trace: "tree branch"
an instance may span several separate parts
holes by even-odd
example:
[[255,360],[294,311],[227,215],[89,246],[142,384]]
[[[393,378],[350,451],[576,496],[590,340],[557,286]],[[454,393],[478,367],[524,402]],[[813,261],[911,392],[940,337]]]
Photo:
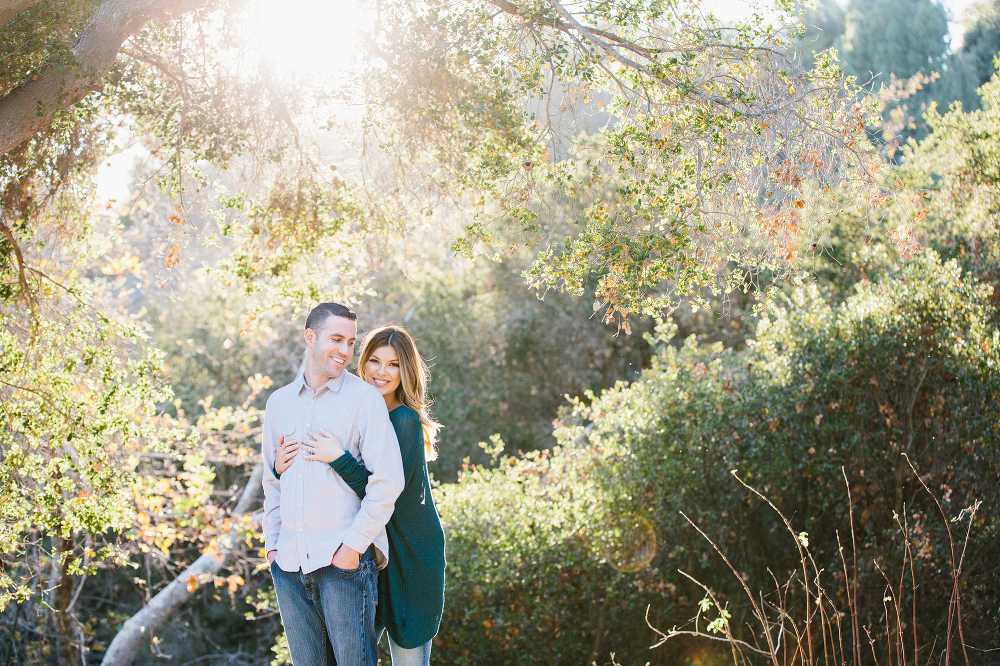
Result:
[[2,27],[18,14],[40,2],[40,0],[0,0],[0,27]]
[[[124,41],[137,32],[149,21],[166,22],[205,5],[210,0],[103,0],[95,10],[72,48],[77,63],[67,67],[45,66],[36,74],[0,99],[0,155],[4,155],[31,138],[40,131],[49,126],[56,111],[76,104],[92,91],[98,88],[102,79],[112,66]],[[29,0],[0,0],[13,7]]]
[[[521,8],[508,0],[489,0],[491,4],[504,12],[515,16],[519,16],[530,22],[549,26],[563,32],[568,33],[577,27],[557,18],[540,18]],[[586,28],[592,34],[614,41],[620,46],[649,57],[653,54],[652,50],[640,46],[611,32],[594,27]],[[556,11],[563,9],[560,4]]]
[[31,294],[26,275],[26,266],[20,246],[12,232],[5,223],[2,217],[0,217],[0,231],[10,244],[17,264],[19,284],[23,295],[30,300]]
[[[507,0],[488,0],[491,4],[509,14],[522,17],[528,22],[548,26],[570,35],[574,32],[578,33],[591,44],[612,59],[654,80],[657,84],[665,86],[677,86],[677,81],[663,74],[654,75],[647,66],[623,55],[618,49],[625,49],[654,62],[662,50],[647,49],[614,33],[582,24],[557,0],[545,0],[558,16],[550,18],[536,16]],[[734,112],[738,110],[732,103],[727,100],[695,88],[688,93],[704,101],[719,105]],[[752,114],[744,112],[745,116],[752,117],[768,113]],[[611,75],[617,83],[617,77]]]
[[[170,616],[178,608],[189,599],[205,578],[212,576],[222,569],[231,554],[239,530],[234,524],[218,537],[215,552],[206,552],[161,591],[140,611],[127,620],[112,641],[102,661],[102,666],[129,666],[142,646]],[[241,518],[250,510],[262,486],[263,462],[258,462],[243,491],[240,500],[231,515],[233,519]]]
[[622,63],[644,73],[648,73],[643,65],[623,56],[609,44],[597,36],[593,30],[581,24],[556,0],[548,0],[548,4],[571,26],[583,35],[589,40],[612,57]]

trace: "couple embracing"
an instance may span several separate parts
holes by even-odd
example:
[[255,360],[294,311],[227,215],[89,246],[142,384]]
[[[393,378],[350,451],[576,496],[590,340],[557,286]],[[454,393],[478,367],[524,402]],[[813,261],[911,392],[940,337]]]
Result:
[[344,305],[323,302],[309,313],[305,326],[306,360],[303,372],[268,398],[262,436],[265,547],[293,665],[377,666],[377,641],[383,629],[388,633],[393,666],[427,666],[444,605],[444,534],[431,497],[426,461],[434,457],[433,440],[439,425],[429,417],[425,404],[427,370],[410,335],[400,327],[387,326],[372,331],[360,345],[357,377],[346,371],[357,340],[357,315]]

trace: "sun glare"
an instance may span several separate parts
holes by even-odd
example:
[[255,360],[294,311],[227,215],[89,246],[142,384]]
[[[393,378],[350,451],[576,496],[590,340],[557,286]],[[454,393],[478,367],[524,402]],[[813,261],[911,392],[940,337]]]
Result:
[[280,69],[312,76],[335,77],[342,75],[350,65],[356,53],[357,31],[364,24],[365,14],[357,3],[350,0],[259,0],[256,4],[256,16],[262,51],[275,62]]

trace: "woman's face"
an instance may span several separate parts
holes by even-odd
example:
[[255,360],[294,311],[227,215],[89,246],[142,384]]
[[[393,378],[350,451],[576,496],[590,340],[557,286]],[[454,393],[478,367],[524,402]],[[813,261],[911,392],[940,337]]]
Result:
[[365,372],[366,381],[371,384],[385,397],[393,396],[400,383],[401,376],[400,363],[394,347],[386,345],[375,349],[366,361]]

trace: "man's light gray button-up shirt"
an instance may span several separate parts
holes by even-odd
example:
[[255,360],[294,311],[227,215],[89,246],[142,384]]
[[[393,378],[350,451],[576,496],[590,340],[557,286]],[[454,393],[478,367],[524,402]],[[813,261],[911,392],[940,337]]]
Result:
[[[310,572],[331,564],[335,552],[342,543],[362,553],[373,543],[378,550],[381,567],[387,560],[388,548],[385,526],[393,512],[395,500],[405,485],[399,447],[383,398],[374,387],[346,371],[315,390],[307,386],[302,373],[290,384],[275,391],[267,400],[262,437],[265,553],[276,549],[276,561],[281,570]],[[286,441],[308,439],[307,431],[318,433],[323,429],[336,436],[343,448],[371,472],[364,500],[359,500],[356,494],[327,463],[304,460],[306,454],[302,448],[279,480],[273,473],[279,437],[283,436]]]

